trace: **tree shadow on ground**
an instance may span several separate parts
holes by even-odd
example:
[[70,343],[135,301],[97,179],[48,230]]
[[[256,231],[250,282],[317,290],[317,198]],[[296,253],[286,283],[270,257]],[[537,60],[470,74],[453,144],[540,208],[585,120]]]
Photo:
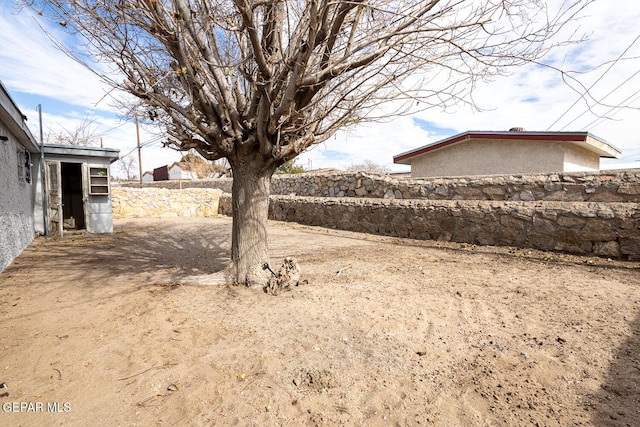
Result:
[[[119,224],[112,234],[73,234],[53,239],[37,238],[0,276],[0,314],[5,315],[4,319],[25,317],[88,303],[99,304],[107,299],[122,298],[144,289],[165,289],[177,284],[190,283],[188,277],[214,274],[224,270],[230,260],[230,222],[199,219],[193,221],[186,219],[180,223],[173,221],[169,228],[161,220],[145,221],[129,221]],[[46,293],[55,304],[37,307],[12,315],[13,310],[5,306],[9,311],[3,313],[1,304],[18,299],[36,299]]]
[[162,221],[148,222],[129,222],[117,227],[112,234],[97,235],[91,234],[68,235],[57,239],[38,239],[4,272],[3,276],[27,274],[35,277],[42,276],[78,283],[88,287],[114,282],[120,276],[154,277],[160,274],[168,280],[178,281],[185,276],[193,275],[212,274],[223,270],[229,262],[230,244],[230,231],[228,222],[199,220],[196,224],[186,219],[184,223],[177,224],[174,222],[170,228],[163,227]]
[[593,405],[596,412],[593,417],[593,424],[597,426],[640,426],[640,314],[638,314],[630,325],[631,335],[620,347],[617,352],[613,363],[610,367],[604,382]]

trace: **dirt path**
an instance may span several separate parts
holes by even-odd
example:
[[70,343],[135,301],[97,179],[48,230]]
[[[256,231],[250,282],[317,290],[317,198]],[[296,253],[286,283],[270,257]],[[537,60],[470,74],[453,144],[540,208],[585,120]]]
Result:
[[445,425],[640,426],[640,264],[533,251],[393,239],[272,222],[269,241],[274,265],[290,254],[300,261],[307,284],[277,297],[239,287],[201,285],[228,262],[231,220],[217,219],[119,220],[112,236],[83,235],[51,241],[37,240],[0,277],[0,380],[9,386],[0,390],[0,425],[17,426],[65,425],[198,426],[213,425],[300,426],[312,425],[386,426]]

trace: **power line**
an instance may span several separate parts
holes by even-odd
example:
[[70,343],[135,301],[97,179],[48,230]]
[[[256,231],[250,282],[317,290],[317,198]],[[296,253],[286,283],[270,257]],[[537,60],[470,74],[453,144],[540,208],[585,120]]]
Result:
[[587,89],[585,93],[581,94],[581,96],[550,125],[547,129],[548,131],[556,124],[576,105],[583,99],[585,98],[585,94],[587,94],[623,57],[640,38],[639,34],[624,51],[615,59],[598,79]]
[[[612,107],[606,112],[604,116],[598,117],[586,126],[587,131],[588,130],[595,126],[593,125],[596,123],[603,120],[608,117],[611,117],[617,113],[609,114],[615,110],[619,110],[625,107],[630,105],[640,97],[640,90],[638,90],[624,100],[622,102],[620,105]],[[621,105],[632,99],[630,98],[635,98],[630,101],[628,105]]]
[[120,124],[105,130],[102,132],[105,134],[112,131],[117,129],[130,123],[128,122],[124,121]]
[[[634,77],[640,74],[640,69],[637,71],[624,81],[596,102],[600,103],[631,80]],[[589,108],[579,115],[560,129],[561,131],[565,129],[570,125],[590,111]],[[610,111],[622,107],[618,106],[612,107]],[[603,117],[599,117],[595,120],[601,119]]]
[[[153,138],[140,144],[140,148],[144,148],[152,145],[158,142],[164,138],[164,136],[157,136]],[[138,148],[137,144],[136,146],[124,155],[120,157],[125,157],[129,155],[138,149]]]

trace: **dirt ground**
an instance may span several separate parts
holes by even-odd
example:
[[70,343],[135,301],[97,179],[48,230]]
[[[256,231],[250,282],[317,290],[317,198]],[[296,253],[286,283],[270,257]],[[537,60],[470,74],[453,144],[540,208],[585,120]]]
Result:
[[0,381],[8,386],[0,391],[0,425],[7,426],[228,426],[429,426],[640,426],[640,263],[535,251],[395,239],[280,223],[270,224],[270,248],[274,267],[290,254],[301,262],[304,284],[276,297],[258,290],[212,284],[229,257],[231,222],[227,219],[118,220],[113,235],[76,235],[57,240],[38,239],[0,275]]

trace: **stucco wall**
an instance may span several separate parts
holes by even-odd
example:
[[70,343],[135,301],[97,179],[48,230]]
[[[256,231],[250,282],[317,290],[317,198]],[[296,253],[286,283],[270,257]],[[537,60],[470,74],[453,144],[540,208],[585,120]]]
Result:
[[33,184],[22,182],[18,179],[18,150],[23,150],[23,146],[17,143],[7,129],[0,125],[0,134],[9,136],[9,141],[0,141],[0,271],[2,271],[30,244],[34,237],[34,231],[32,219],[33,211]]
[[581,147],[576,146],[572,144],[566,144],[565,149],[563,171],[568,172],[598,170],[599,168],[600,159],[599,155]]
[[[521,173],[526,174],[552,172],[562,172],[564,164],[566,143],[547,141],[532,141],[518,140],[500,141],[480,139],[462,142],[415,157],[411,164],[411,177],[463,176],[476,175]],[[596,170],[600,167],[596,165],[592,170]]]

